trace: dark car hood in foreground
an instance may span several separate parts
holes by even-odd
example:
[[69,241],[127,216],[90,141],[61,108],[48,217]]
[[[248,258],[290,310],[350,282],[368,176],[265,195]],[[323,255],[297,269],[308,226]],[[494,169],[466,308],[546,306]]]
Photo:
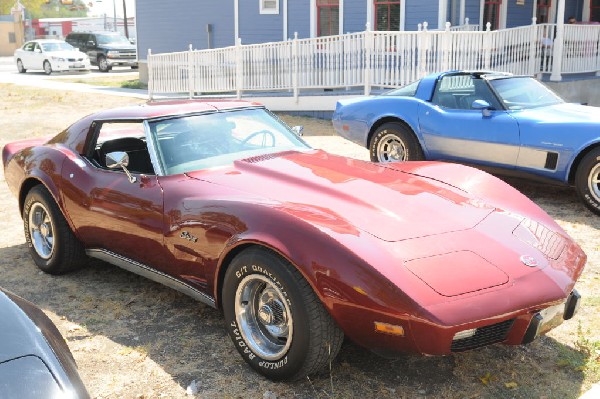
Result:
[[288,152],[252,158],[235,162],[233,169],[193,172],[190,176],[240,190],[267,199],[276,201],[283,206],[295,208],[300,212],[313,218],[321,219],[321,223],[344,224],[350,229],[357,228],[386,241],[397,241],[472,228],[493,211],[495,207],[482,205],[480,201],[474,201],[467,193],[449,185],[432,179],[390,169],[380,165],[332,155],[322,151],[315,151],[307,153]]
[[0,289],[0,318],[2,325],[0,332],[0,397],[15,398],[67,397],[74,398],[85,398],[89,396],[78,374],[75,362],[67,346],[59,332],[50,320],[41,310],[31,303],[15,295]]

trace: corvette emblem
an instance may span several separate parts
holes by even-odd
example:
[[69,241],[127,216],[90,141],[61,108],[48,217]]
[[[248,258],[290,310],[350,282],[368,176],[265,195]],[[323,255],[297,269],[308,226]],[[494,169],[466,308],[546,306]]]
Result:
[[537,261],[534,257],[527,255],[522,255],[520,258],[521,262],[525,265],[529,267],[534,267],[538,266],[538,262]]

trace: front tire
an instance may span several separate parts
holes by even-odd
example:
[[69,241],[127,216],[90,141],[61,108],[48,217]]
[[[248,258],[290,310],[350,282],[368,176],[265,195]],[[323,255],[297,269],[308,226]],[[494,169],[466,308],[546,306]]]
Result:
[[390,122],[382,125],[376,130],[371,140],[369,148],[370,150],[370,158],[372,162],[418,161],[424,159],[422,150],[416,138],[411,130],[406,126],[400,123]]
[[586,206],[593,212],[600,215],[600,148],[596,148],[586,155],[582,160],[577,169],[575,183],[578,194]]
[[23,64],[21,59],[18,59],[17,62],[17,68],[19,73],[25,73],[26,71],[26,70]]
[[112,69],[107,60],[106,57],[102,56],[98,57],[98,66],[100,71],[105,73],[110,71]]
[[44,60],[43,66],[44,72],[46,75],[50,75],[52,72],[52,68],[50,62],[46,60],[45,62]]
[[242,252],[233,259],[225,275],[222,298],[225,319],[230,337],[245,361],[255,370],[272,380],[296,380],[321,371],[336,357],[343,340],[343,335],[307,282],[294,266],[279,256],[265,249],[253,248]]
[[85,263],[86,257],[83,247],[74,235],[53,198],[45,187],[38,185],[31,189],[27,195],[23,209],[23,216],[25,236],[32,257],[37,266],[44,272],[55,275],[63,274],[81,267]]

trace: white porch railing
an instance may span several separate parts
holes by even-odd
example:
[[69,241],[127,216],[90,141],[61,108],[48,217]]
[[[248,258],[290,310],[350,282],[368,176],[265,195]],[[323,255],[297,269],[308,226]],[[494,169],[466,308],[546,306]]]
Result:
[[148,54],[149,95],[183,93],[189,95],[234,92],[239,98],[244,91],[290,91],[296,98],[301,90],[331,88],[364,88],[364,93],[369,95],[372,87],[388,88],[402,86],[430,73],[454,69],[484,69],[531,75],[553,72],[553,76],[565,73],[600,72],[600,25],[564,25],[561,71],[553,70],[554,39],[556,30],[556,24],[539,24],[495,31],[477,31],[467,24],[461,29],[452,30],[449,23],[444,31],[429,31],[425,22],[417,31],[389,32],[376,32],[372,31],[308,39],[295,39],[286,41],[242,46],[240,41],[233,47],[207,50],[192,50],[174,53]]

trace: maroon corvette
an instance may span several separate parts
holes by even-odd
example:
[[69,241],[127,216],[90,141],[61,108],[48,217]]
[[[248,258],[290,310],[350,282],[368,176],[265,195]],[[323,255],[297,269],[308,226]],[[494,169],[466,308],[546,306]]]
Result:
[[581,249],[545,212],[509,185],[483,172],[460,165],[431,162],[369,163],[314,150],[261,105],[231,101],[168,101],[105,111],[85,117],[54,137],[16,142],[6,145],[2,154],[7,184],[18,199],[32,258],[42,271],[59,275],[84,265],[89,257],[99,258],[177,289],[211,306],[223,309],[226,325],[236,348],[251,367],[273,380],[297,379],[320,371],[337,355],[344,335],[366,348],[382,353],[411,352],[440,356],[497,343],[524,345],[575,314],[580,297],[574,287],[587,259]]

